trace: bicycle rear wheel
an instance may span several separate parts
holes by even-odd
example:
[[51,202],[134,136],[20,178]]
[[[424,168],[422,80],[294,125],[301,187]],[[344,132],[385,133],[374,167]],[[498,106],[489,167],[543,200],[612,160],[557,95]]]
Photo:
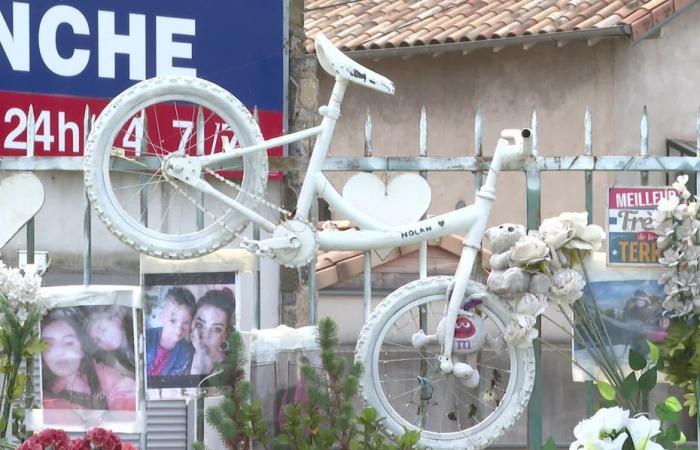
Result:
[[[384,420],[384,425],[390,433],[400,435],[406,430],[421,430],[421,444],[433,449],[482,449],[503,435],[523,413],[532,391],[535,373],[534,352],[531,341],[516,347],[509,343],[502,353],[487,348],[476,354],[474,366],[481,376],[477,387],[469,387],[451,374],[443,374],[439,368],[440,344],[429,345],[419,350],[411,345],[411,336],[421,328],[428,334],[435,334],[439,322],[444,316],[447,304],[445,298],[451,277],[432,277],[405,285],[393,293],[383,301],[363,328],[357,343],[356,360],[366,365],[360,387],[366,403],[375,408]],[[477,310],[490,336],[504,332],[510,315],[496,297],[489,296]],[[470,283],[468,293],[484,292],[485,288],[476,283]]]
[[[109,103],[95,122],[87,142],[84,160],[84,179],[88,196],[98,216],[116,237],[139,252],[163,258],[189,258],[212,252],[228,243],[247,226],[248,220],[223,203],[174,178],[166,179],[162,171],[162,162],[171,154],[198,156],[223,151],[224,147],[237,148],[262,142],[263,138],[255,119],[240,101],[219,86],[201,79],[179,76],[152,78],[138,83],[120,94]],[[250,208],[256,207],[265,189],[267,178],[267,153],[261,150],[227,163],[226,168],[217,168],[216,175],[202,173],[209,183],[241,204]]]

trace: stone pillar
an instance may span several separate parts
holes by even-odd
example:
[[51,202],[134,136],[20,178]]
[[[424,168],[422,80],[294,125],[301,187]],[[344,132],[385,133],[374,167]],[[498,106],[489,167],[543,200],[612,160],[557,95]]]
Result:
[[[316,74],[317,64],[315,54],[306,53],[306,35],[304,29],[304,0],[289,0],[289,99],[289,133],[317,125],[317,118],[319,85]],[[307,324],[308,310],[308,267],[288,269],[282,266],[280,274],[280,323],[293,327],[303,326]],[[304,177],[304,172],[289,172],[285,174],[282,197],[284,208],[293,212]],[[306,140],[289,145],[288,152],[290,157],[309,158],[312,150],[312,140]]]

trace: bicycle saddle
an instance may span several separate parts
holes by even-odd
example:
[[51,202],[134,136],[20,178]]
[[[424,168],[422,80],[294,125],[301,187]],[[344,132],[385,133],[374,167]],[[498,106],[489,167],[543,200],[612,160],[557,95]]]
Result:
[[332,76],[337,76],[360,85],[385,93],[394,95],[394,85],[392,81],[385,77],[359,64],[348,57],[335,47],[333,43],[320,32],[315,38],[315,44],[318,60],[324,70]]

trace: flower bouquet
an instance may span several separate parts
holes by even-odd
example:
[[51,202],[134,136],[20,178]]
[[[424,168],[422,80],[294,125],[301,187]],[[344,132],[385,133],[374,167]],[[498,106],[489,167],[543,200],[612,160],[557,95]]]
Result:
[[538,230],[533,231],[516,242],[510,255],[510,267],[519,267],[532,274],[541,274],[546,276],[548,280],[545,295],[525,294],[515,305],[513,318],[506,328],[505,338],[514,343],[522,339],[533,339],[538,335],[535,326],[537,317],[545,311],[551,302],[559,308],[569,307],[582,297],[585,284],[581,263],[586,254],[601,247],[605,234],[601,227],[587,224],[587,213],[566,212],[556,217],[544,220]]
[[[18,438],[22,432],[25,408],[31,407],[32,401],[31,389],[32,385],[29,377],[33,370],[33,357],[43,351],[44,345],[39,338],[38,327],[39,322],[50,306],[40,293],[41,278],[29,265],[25,273],[15,268],[8,268],[0,260],[0,369],[3,375],[0,393],[0,447],[9,445],[5,439],[11,417],[13,421],[13,435]],[[25,372],[19,369],[24,358],[27,363]]]
[[574,429],[574,435],[576,439],[570,446],[570,450],[577,450],[581,449],[588,450],[664,450],[663,446],[656,441],[663,441],[664,434],[661,430],[661,422],[642,415],[630,417],[630,411],[617,407],[603,408],[597,411],[591,418],[581,421]]
[[666,336],[658,345],[665,363],[664,372],[671,383],[687,388],[686,401],[691,416],[697,414],[697,396],[700,386],[700,223],[698,198],[692,195],[686,187],[688,176],[683,174],[672,184],[675,193],[660,201],[653,217],[657,240],[657,247],[662,254],[658,262],[667,267],[658,280],[664,287],[665,298],[662,305],[668,324]]
[[122,443],[118,436],[110,431],[102,428],[96,428],[89,431],[84,438],[71,440],[65,431],[54,429],[47,429],[31,437],[19,446],[16,450],[137,450],[131,443]]

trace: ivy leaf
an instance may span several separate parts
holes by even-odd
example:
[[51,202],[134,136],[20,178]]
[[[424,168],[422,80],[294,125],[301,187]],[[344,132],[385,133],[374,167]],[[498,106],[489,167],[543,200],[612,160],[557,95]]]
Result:
[[651,368],[646,371],[640,376],[638,384],[639,388],[642,392],[650,392],[655,386],[657,382],[657,371],[655,368]]
[[630,348],[629,353],[629,364],[632,370],[641,370],[646,366],[647,362],[644,356],[632,348]]
[[615,390],[612,385],[611,385],[605,381],[599,380],[595,382],[600,394],[605,400],[611,401],[615,399]]
[[639,391],[639,387],[634,371],[625,378],[620,389],[621,394],[624,398],[632,401]]
[[659,348],[655,344],[648,340],[646,340],[649,350],[649,358],[651,363],[653,364],[657,364],[660,354]]

